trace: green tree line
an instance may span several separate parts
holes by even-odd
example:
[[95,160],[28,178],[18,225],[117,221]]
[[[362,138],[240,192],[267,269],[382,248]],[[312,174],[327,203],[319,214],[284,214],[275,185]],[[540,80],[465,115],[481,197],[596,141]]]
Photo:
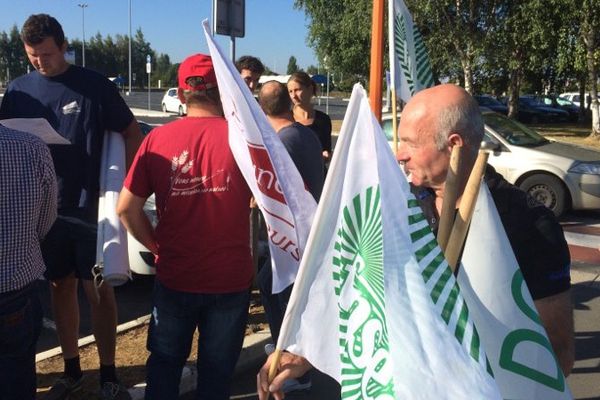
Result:
[[[129,67],[129,39],[128,35],[103,36],[98,33],[85,41],[86,67],[94,70],[108,77],[114,77],[121,76],[127,86]],[[146,71],[146,58],[149,54],[152,60],[151,87],[157,87],[160,79],[162,87],[176,86],[177,82],[177,72],[178,64],[172,64],[168,55],[156,52],[145,38],[142,30],[138,28],[131,42],[131,54],[132,76],[132,86],[136,88],[148,88],[148,77]],[[0,31],[0,81],[4,84],[10,80],[26,73],[32,68],[27,59],[17,26],[13,26],[9,32]],[[82,65],[82,41],[77,38],[69,41],[69,49],[74,51],[76,65]]]
[[[460,84],[473,94],[486,93],[508,96],[510,115],[516,115],[519,95],[523,93],[559,93],[570,90],[590,93],[593,100],[597,98],[598,68],[600,64],[600,0],[404,0],[425,40],[434,74],[438,81],[446,80]],[[372,0],[295,0],[295,7],[304,10],[310,21],[308,42],[315,50],[320,61],[327,58],[331,70],[347,79],[337,85],[348,86],[357,81],[367,82],[369,74],[369,59],[371,35]],[[592,136],[600,139],[599,103],[595,101],[591,104],[592,114]]]

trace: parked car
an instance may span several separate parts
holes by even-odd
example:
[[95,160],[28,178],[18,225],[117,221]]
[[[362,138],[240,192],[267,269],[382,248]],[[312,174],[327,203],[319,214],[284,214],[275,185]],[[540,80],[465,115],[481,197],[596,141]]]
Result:
[[565,111],[569,114],[569,121],[573,122],[577,122],[579,117],[579,106],[577,106],[572,102],[568,99],[553,95],[541,95],[536,97],[540,101],[548,106],[561,109]]
[[522,124],[497,113],[487,111],[482,113],[486,125],[484,139],[493,149],[488,162],[510,182],[527,192],[559,216],[568,210],[600,209],[600,152],[579,146],[549,140]]
[[[575,106],[580,107],[581,103],[581,97],[579,92],[564,92],[566,93],[562,93],[558,96],[564,98],[572,102]],[[587,108],[590,103],[591,105],[591,97],[589,93],[585,94],[586,101],[584,107],[586,107]],[[600,101],[600,95],[599,93],[598,98]]]
[[139,120],[137,121],[140,128],[143,136],[145,136],[155,127],[143,121],[139,121]]
[[[492,149],[488,162],[506,179],[530,194],[534,198],[549,208],[558,216],[570,209],[577,210],[600,209],[600,152],[579,146],[549,140],[519,122],[493,111],[481,109],[485,125],[484,140],[488,148]],[[391,146],[392,123],[390,114],[385,114],[382,119],[382,127]]]
[[481,107],[485,107],[499,113],[506,115],[508,114],[508,107],[495,98],[491,96],[487,95],[478,95],[474,97],[478,103]]
[[520,96],[518,104],[518,120],[525,123],[535,124],[542,123],[550,123],[565,122],[569,120],[569,115],[566,111],[548,106],[534,96]]
[[176,113],[180,116],[187,114],[187,109],[185,104],[181,103],[177,95],[177,88],[169,88],[165,93],[162,99],[161,103],[161,107],[163,112],[172,112]]

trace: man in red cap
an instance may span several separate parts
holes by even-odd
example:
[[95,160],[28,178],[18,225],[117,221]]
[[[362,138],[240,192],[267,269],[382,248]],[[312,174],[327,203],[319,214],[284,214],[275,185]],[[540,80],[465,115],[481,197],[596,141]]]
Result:
[[[187,105],[187,117],[154,129],[142,143],[124,184],[117,209],[122,221],[133,236],[155,254],[157,270],[147,347],[151,354],[147,362],[147,378],[146,399],[177,399],[182,369],[189,355],[194,332],[198,327],[197,398],[221,400],[229,399],[230,381],[243,343],[253,272],[249,243],[249,203],[251,194],[229,148],[227,123],[224,118],[215,74],[210,56],[197,54],[187,58],[180,66],[178,94],[181,101]],[[144,203],[151,194],[155,194],[159,222],[156,228],[152,227],[143,210]]]

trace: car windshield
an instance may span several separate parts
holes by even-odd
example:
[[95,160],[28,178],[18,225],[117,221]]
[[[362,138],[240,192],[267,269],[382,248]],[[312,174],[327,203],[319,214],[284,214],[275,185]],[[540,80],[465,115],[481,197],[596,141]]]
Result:
[[477,100],[480,105],[482,106],[486,106],[503,105],[499,101],[491,97],[485,96],[477,96]]
[[512,119],[500,114],[491,112],[489,113],[484,113],[483,117],[485,124],[511,144],[514,145],[528,147],[533,147],[548,143],[548,140],[533,130]]
[[523,103],[529,106],[534,107],[545,106],[545,104],[541,101],[537,99],[528,97],[521,97],[520,100]]
[[566,106],[574,106],[574,103],[573,103],[569,100],[562,97],[557,97],[556,100],[559,105]]

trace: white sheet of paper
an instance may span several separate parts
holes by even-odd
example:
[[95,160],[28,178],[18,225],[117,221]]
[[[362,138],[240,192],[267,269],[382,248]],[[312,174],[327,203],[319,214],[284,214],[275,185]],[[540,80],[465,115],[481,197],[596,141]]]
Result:
[[1,124],[8,128],[33,134],[43,140],[47,144],[71,144],[70,141],[58,134],[45,118],[13,118],[9,119],[0,120],[0,124]]

